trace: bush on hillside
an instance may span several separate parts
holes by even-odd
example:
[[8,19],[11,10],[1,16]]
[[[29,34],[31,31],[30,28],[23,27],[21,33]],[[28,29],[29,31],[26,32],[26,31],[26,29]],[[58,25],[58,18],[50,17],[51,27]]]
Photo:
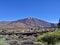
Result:
[[38,37],[36,41],[39,42],[45,42],[49,45],[56,45],[54,44],[60,41],[60,31],[55,31],[53,32],[49,32],[39,36]]

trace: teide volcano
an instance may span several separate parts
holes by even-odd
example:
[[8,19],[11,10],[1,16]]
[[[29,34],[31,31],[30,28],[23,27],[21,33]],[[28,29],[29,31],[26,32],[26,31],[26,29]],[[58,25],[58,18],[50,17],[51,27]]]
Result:
[[31,17],[23,19],[22,19],[10,22],[6,23],[6,21],[4,24],[0,23],[1,25],[0,24],[0,29],[16,29],[14,30],[20,29],[18,30],[22,29],[26,29],[36,27],[55,27],[55,24],[44,21],[36,18],[32,18]]

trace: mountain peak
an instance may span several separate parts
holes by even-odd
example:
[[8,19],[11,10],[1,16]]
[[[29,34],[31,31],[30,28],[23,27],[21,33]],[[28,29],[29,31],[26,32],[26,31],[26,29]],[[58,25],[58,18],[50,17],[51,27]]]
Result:
[[14,22],[19,22],[23,23],[27,25],[35,26],[44,27],[51,27],[51,24],[50,23],[43,20],[37,19],[39,18],[27,17],[29,18],[25,18],[20,20],[18,20]]
[[30,17],[24,19],[28,20],[32,20],[30,21],[35,20],[40,20],[38,18]]
[[32,17],[28,17],[28,19],[35,19]]

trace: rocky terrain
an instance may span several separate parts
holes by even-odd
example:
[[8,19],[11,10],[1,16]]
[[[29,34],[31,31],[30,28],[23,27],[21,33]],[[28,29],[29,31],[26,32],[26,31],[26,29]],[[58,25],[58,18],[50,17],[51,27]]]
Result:
[[[40,42],[35,42],[35,41],[37,38],[37,36],[40,36],[38,35],[48,32],[46,31],[39,32],[39,30],[32,32],[17,32],[13,30],[0,30],[0,45],[44,45]],[[50,32],[51,31],[53,30],[49,28]],[[54,28],[53,31],[55,30]],[[38,32],[37,33],[37,31],[38,31]],[[1,39],[2,39],[2,40],[1,41]],[[1,42],[2,42],[2,43],[1,44]]]
[[[16,35],[16,34],[12,34],[12,35],[5,35],[6,34],[2,35],[0,34],[0,38],[5,39],[3,41],[6,41],[2,45],[44,45],[41,42],[35,42],[36,38],[34,35],[29,35],[28,37],[27,35],[21,35],[21,34],[18,34]],[[1,45],[1,44],[0,45]]]

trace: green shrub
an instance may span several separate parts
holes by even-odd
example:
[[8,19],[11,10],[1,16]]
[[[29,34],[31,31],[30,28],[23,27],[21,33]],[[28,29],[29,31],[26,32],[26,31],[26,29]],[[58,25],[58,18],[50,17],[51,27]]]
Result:
[[47,42],[48,45],[54,45],[58,42],[60,41],[60,31],[56,31],[52,32],[44,33],[44,34],[37,37],[36,41],[39,42]]
[[5,43],[5,39],[4,38],[0,38],[0,45],[3,45]]

